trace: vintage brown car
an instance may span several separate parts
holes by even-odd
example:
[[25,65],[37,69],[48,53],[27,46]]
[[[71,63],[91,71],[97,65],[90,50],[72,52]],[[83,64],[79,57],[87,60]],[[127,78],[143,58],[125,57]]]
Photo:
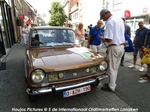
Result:
[[79,94],[90,91],[91,89],[91,85],[93,85],[97,86],[101,80],[102,80],[108,77],[105,73],[107,68],[108,68],[108,60],[99,54],[97,54],[90,49],[89,49],[85,47],[81,47],[80,42],[72,29],[67,27],[41,26],[37,26],[30,30],[30,31],[25,54],[25,78],[27,85],[27,89],[26,91],[29,96],[29,100],[31,101],[35,101],[37,96],[41,94],[50,93],[50,92],[54,93],[58,91],[62,91],[62,94],[64,98]]

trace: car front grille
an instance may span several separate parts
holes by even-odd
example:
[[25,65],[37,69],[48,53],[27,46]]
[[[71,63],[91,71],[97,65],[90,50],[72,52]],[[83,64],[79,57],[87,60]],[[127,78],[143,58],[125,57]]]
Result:
[[[82,77],[87,76],[91,74],[95,74],[99,73],[99,67],[98,66],[94,66],[92,67],[79,69],[71,70],[56,72],[48,73],[47,76],[48,81],[52,82],[53,81],[62,80],[66,80]],[[62,75],[63,73],[63,77]]]

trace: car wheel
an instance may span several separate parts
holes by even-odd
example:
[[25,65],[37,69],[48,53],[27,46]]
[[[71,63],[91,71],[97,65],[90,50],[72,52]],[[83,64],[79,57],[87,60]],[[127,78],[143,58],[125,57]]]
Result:
[[38,100],[38,96],[36,95],[29,95],[29,101],[32,103]]
[[96,87],[97,86],[99,85],[100,81],[97,79],[92,85]]

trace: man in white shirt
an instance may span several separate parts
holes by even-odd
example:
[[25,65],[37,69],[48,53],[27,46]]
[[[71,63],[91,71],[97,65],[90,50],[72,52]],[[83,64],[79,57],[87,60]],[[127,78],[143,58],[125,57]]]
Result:
[[22,29],[22,35],[24,40],[24,44],[26,47],[28,37],[27,37],[29,32],[28,25],[25,25]]
[[102,21],[106,21],[106,27],[104,35],[104,38],[102,38],[102,41],[105,42],[106,46],[108,47],[107,51],[108,51],[107,57],[109,60],[109,67],[106,73],[109,75],[109,83],[104,85],[101,89],[105,91],[108,91],[115,92],[116,86],[116,81],[118,72],[119,64],[120,66],[121,57],[123,56],[124,50],[124,46],[125,40],[124,33],[125,29],[123,20],[122,20],[120,16],[120,18],[114,17],[109,10],[105,9],[102,9],[100,13],[100,18],[104,20]]

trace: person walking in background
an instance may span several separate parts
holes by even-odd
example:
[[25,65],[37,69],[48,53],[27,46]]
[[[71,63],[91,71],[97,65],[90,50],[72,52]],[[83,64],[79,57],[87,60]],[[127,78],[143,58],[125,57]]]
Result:
[[[146,45],[146,41],[147,37],[146,37],[148,33],[148,28],[144,27],[144,22],[143,21],[139,21],[138,23],[139,27],[136,31],[135,33],[135,37],[133,41],[134,48],[133,59],[133,64],[127,67],[131,68],[135,68],[136,66],[137,56],[138,50],[140,55],[141,60],[143,56],[142,46],[145,46]],[[139,70],[140,72],[144,71],[144,68],[142,63],[141,62],[141,66]]]
[[131,39],[131,30],[130,26],[126,23],[126,19],[125,18],[121,18],[124,20],[125,28],[126,33],[128,34]]
[[83,24],[81,23],[80,22],[78,26],[75,30],[76,36],[78,36],[81,44],[83,46],[85,38],[85,32],[83,28]]
[[89,32],[92,28],[92,24],[91,24],[88,26],[89,30]]
[[[129,35],[130,38],[131,36],[131,30],[130,26],[126,24],[126,22],[125,18],[122,18],[124,22],[125,26],[125,33]],[[124,66],[123,61],[124,63],[125,51],[123,55],[124,56],[122,56],[120,65],[123,66]]]
[[[145,80],[149,80],[150,82],[150,64],[147,64],[147,71],[145,73],[141,74],[141,78]],[[150,29],[149,31],[146,44],[148,44],[146,46],[148,49],[148,51],[146,52],[150,54]]]
[[104,38],[102,38],[102,40],[105,44],[107,47],[107,57],[109,61],[109,66],[106,72],[109,76],[109,83],[104,84],[102,88],[100,88],[104,91],[115,92],[116,86],[116,82],[117,78],[118,70],[120,64],[121,58],[124,52],[124,47],[125,39],[124,35],[125,29],[124,23],[121,17],[119,18],[113,16],[109,10],[105,9],[102,9],[100,13],[100,18],[104,20],[102,21],[106,21],[105,29]]
[[90,48],[94,50],[95,52],[99,53],[101,48],[102,43],[101,45],[101,39],[100,39],[103,33],[103,29],[100,27],[103,25],[103,21],[102,20],[98,20],[97,25],[93,27],[90,31],[88,39],[88,48]]
[[22,29],[22,35],[24,40],[24,44],[26,47],[28,37],[27,37],[29,32],[28,25],[29,24],[25,25]]

